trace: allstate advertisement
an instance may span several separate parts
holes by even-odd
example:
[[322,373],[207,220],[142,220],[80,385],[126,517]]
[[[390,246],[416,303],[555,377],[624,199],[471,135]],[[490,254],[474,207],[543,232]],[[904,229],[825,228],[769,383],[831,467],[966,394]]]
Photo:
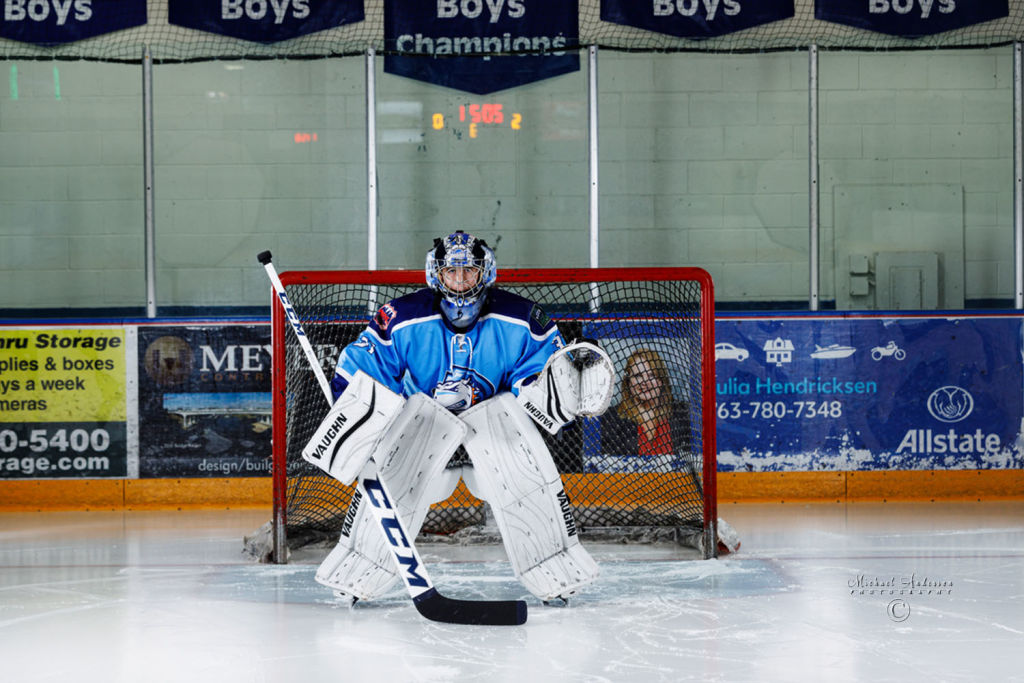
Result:
[[908,318],[844,317],[826,320],[807,318],[718,320],[715,325],[719,471],[897,470],[1023,468],[1024,462],[1019,441],[1024,413],[1021,320],[1012,317]]

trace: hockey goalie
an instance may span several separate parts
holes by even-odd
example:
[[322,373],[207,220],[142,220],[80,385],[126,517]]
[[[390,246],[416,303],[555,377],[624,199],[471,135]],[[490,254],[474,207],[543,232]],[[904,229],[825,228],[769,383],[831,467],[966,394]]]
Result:
[[[607,408],[614,384],[614,368],[606,353],[589,341],[567,344],[542,308],[528,299],[493,286],[498,276],[494,254],[484,241],[461,231],[435,240],[426,257],[426,287],[382,305],[358,339],[340,352],[331,386],[336,401],[303,452],[303,457],[347,485],[371,458],[377,463],[379,476],[392,493],[393,504],[412,535],[418,535],[431,504],[448,498],[462,478],[471,493],[489,504],[516,577],[533,594],[548,604],[561,604],[598,577],[598,566],[580,543],[570,505],[551,455],[537,426],[553,434],[578,416],[598,415]],[[339,541],[317,570],[316,580],[347,601],[370,600],[387,592],[398,579],[390,553],[365,501],[357,494],[349,504]],[[468,457],[452,459],[460,445]]]

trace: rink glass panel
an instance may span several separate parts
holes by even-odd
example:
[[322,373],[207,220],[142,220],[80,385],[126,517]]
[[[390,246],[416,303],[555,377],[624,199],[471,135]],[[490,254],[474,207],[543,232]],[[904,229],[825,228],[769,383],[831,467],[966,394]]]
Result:
[[[597,418],[580,418],[553,437],[543,432],[584,535],[598,533],[674,540],[703,547],[705,556],[714,555],[715,486],[712,300],[710,276],[698,268],[666,268],[658,269],[585,269],[501,270],[498,285],[540,303],[566,339],[596,338],[612,358],[618,375],[611,406],[618,405],[622,378],[628,357],[641,348],[656,351],[666,362],[677,408],[673,413],[673,432],[691,436],[673,444],[672,452],[646,457],[625,452],[629,434],[600,434],[610,427]],[[276,539],[295,548],[315,541],[337,539],[353,488],[341,484],[301,458],[301,452],[330,407],[276,301],[274,307],[274,453],[275,505]],[[327,377],[332,376],[338,353],[358,336],[379,306],[424,286],[422,271],[306,271],[282,275],[290,299]],[[423,534],[450,534],[485,523],[486,507],[460,484],[451,497],[432,506],[422,529]],[[453,458],[453,466],[466,460],[461,446]]]

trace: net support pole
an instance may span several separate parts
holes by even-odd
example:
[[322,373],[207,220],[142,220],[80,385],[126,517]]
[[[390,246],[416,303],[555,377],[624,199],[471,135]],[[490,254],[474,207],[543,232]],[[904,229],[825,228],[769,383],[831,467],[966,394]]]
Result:
[[591,268],[599,268],[599,199],[598,195],[599,183],[598,128],[598,119],[597,46],[590,46],[588,50],[588,121],[589,129],[588,133],[589,143],[589,264]]
[[[598,128],[598,84],[597,61],[598,47],[593,45],[588,48],[588,105],[589,179],[589,264],[591,268],[599,268],[599,165]],[[590,312],[597,312],[600,308],[600,293],[596,284],[591,283]]]
[[[378,230],[377,212],[378,200],[377,174],[376,135],[376,99],[375,94],[376,72],[375,50],[371,47],[366,52],[366,98],[367,192],[367,270],[376,270],[378,266],[378,250],[377,246]],[[367,311],[372,314],[376,309],[377,287],[373,286],[368,290]]]
[[809,311],[819,311],[820,266],[819,261],[819,232],[820,228],[819,211],[819,181],[818,136],[819,132],[818,115],[818,46],[812,43],[809,48],[808,111],[809,119],[808,123],[809,195]]
[[717,416],[714,397],[716,392],[714,349],[715,345],[714,328],[714,289],[710,275],[704,271],[700,277],[701,284],[700,305],[702,325],[701,352],[701,400],[702,410],[701,419],[703,495],[704,501],[704,559],[711,559],[717,556],[717,514]]
[[144,182],[144,238],[146,297],[146,318],[155,318],[157,313],[156,299],[155,248],[154,173],[153,142],[154,131],[153,114],[152,69],[152,58],[149,46],[147,44],[143,49],[142,66],[143,140]]
[[1022,98],[1024,91],[1022,84],[1024,77],[1024,63],[1022,63],[1022,42],[1014,42],[1014,85],[1013,89],[1014,131],[1014,262],[1015,306],[1018,310],[1024,308],[1024,112],[1022,112]]
[[[278,458],[278,454],[285,454],[287,448],[286,411],[286,362],[272,362],[271,370],[272,406],[272,424],[283,426],[272,430],[271,436],[273,457],[272,478],[273,497],[271,527],[271,562],[275,564],[286,564],[288,560],[287,535],[287,469],[285,456]],[[272,290],[271,315],[271,333],[272,355],[274,359],[286,359],[284,319],[284,312],[279,298]]]
[[368,270],[376,270],[378,266],[377,261],[377,174],[376,151],[376,119],[375,96],[375,52],[374,48],[368,48],[366,55],[366,128],[367,148],[366,152],[367,168],[367,254]]

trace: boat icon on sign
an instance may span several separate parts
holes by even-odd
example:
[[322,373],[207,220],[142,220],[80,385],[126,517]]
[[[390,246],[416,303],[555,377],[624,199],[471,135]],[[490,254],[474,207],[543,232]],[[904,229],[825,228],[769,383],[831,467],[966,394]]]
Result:
[[827,346],[820,346],[816,345],[816,350],[810,354],[810,357],[818,359],[834,359],[847,358],[857,351],[854,347],[837,344],[832,344]]

